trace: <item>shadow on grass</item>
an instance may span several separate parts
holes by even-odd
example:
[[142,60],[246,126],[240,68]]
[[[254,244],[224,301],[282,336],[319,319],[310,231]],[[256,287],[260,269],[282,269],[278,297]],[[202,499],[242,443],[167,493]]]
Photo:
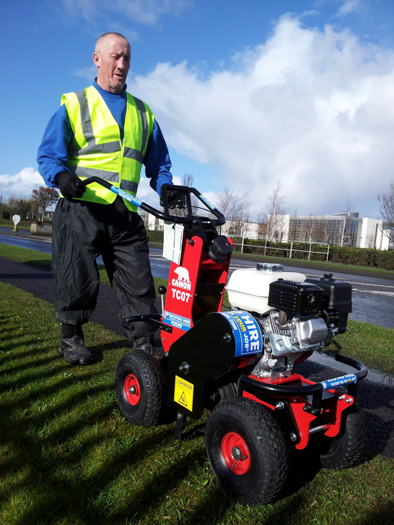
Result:
[[[53,469],[48,469],[48,458],[37,449],[37,456],[27,461],[28,475],[24,477],[23,484],[18,483],[19,488],[34,486],[35,497],[27,508],[20,513],[17,523],[23,524],[50,523],[54,521],[65,523],[114,523],[114,519],[136,513],[142,517],[168,493],[190,469],[194,455],[190,454],[163,473],[153,476],[149,482],[145,483],[143,490],[132,493],[131,489],[124,509],[116,511],[100,502],[100,493],[113,484],[126,466],[136,468],[161,441],[168,437],[168,431],[163,430],[152,436],[142,437],[103,461],[90,472],[84,472],[80,462],[84,456],[86,461],[101,441],[96,438],[89,439],[80,447],[75,448],[69,456],[61,458],[60,469],[53,463]],[[71,481],[67,469],[74,468],[82,473]],[[37,469],[40,462],[46,473],[42,476]],[[8,492],[9,497],[16,487],[14,486]]]

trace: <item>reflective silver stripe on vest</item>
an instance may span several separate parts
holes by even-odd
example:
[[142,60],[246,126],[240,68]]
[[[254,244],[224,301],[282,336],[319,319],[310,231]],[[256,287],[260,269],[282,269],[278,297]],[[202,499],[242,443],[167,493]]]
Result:
[[131,148],[125,147],[123,156],[127,158],[132,159],[137,161],[141,164],[143,164],[144,160],[143,154],[138,150]]
[[75,150],[69,150],[68,153],[70,157],[74,157],[81,156],[89,154],[104,153],[111,153],[116,152],[121,150],[120,146],[119,141],[115,141],[107,143],[101,144],[97,144],[91,140],[87,147],[82,148]]
[[119,173],[113,172],[97,169],[78,166],[73,166],[67,165],[71,173],[75,174],[79,177],[89,177],[96,176],[101,178],[110,182],[119,183]]
[[89,146],[96,144],[96,140],[94,136],[90,113],[89,109],[88,102],[85,90],[81,90],[76,92],[75,93],[79,102],[80,115],[81,121],[82,131],[85,139]]
[[138,184],[135,182],[122,179],[120,184],[120,188],[126,191],[136,194],[138,189]]
[[82,132],[87,143],[87,147],[71,150],[68,153],[70,157],[74,157],[99,153],[111,153],[122,150],[121,149],[119,141],[115,141],[103,144],[97,144],[96,139],[94,135],[93,130],[86,92],[85,90],[75,92],[79,103]]
[[148,135],[148,124],[145,104],[139,99],[135,97],[134,98],[140,115],[142,126],[142,134],[141,149],[141,153],[142,155],[144,151],[147,143]]

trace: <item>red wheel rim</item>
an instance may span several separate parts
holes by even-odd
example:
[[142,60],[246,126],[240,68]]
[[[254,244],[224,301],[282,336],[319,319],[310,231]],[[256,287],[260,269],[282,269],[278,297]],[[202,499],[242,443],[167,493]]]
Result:
[[127,401],[133,406],[137,405],[140,401],[141,395],[140,388],[138,380],[134,375],[130,374],[125,378],[124,383],[124,391]]
[[249,450],[244,439],[238,434],[234,432],[229,432],[222,438],[221,450],[225,463],[232,472],[237,475],[243,475],[249,470],[251,461]]

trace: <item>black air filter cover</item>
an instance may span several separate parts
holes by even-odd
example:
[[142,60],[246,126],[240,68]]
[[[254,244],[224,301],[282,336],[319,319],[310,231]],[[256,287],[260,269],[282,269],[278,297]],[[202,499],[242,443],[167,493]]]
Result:
[[337,310],[339,314],[348,314],[352,312],[352,288],[350,283],[336,281],[332,276],[332,274],[325,274],[320,280],[314,279],[305,279],[307,283],[315,284],[324,290],[324,308]]
[[270,284],[270,288],[268,302],[269,306],[282,310],[289,314],[304,316],[315,314],[321,309],[322,305],[324,292],[319,286],[310,283],[289,281],[281,279]]

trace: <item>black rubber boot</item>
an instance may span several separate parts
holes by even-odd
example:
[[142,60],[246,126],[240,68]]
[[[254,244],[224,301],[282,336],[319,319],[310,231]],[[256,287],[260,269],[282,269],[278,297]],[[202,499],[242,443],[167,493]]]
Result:
[[84,345],[84,341],[82,329],[80,326],[76,326],[63,324],[61,333],[60,342],[59,354],[64,357],[67,363],[74,365],[88,365],[92,363],[93,359],[91,354]]
[[145,336],[133,339],[133,349],[143,350],[145,352],[150,355],[155,355],[155,351],[154,336],[153,335],[149,336]]

